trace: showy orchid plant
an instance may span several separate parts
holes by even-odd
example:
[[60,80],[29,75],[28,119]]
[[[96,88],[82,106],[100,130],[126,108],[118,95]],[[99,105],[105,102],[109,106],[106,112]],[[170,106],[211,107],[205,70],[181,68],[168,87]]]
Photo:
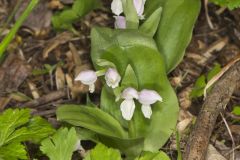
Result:
[[80,136],[85,135],[82,139],[87,139],[96,142],[100,142],[110,147],[117,148],[129,159],[134,159],[143,153],[149,151],[154,153],[159,151],[169,138],[175,129],[178,115],[178,101],[175,92],[171,86],[167,77],[167,74],[174,69],[181,60],[191,37],[193,27],[199,12],[200,6],[200,0],[112,0],[111,8],[115,22],[115,29],[96,27],[92,28],[91,35],[91,56],[95,71],[91,70],[83,71],[74,79],[89,87],[89,92],[93,93],[95,89],[95,83],[98,77],[102,81],[103,87],[101,93],[100,104],[98,107],[88,100],[86,105],[68,105],[60,106],[57,111],[57,115],[58,119],[69,123],[75,126],[78,130]]

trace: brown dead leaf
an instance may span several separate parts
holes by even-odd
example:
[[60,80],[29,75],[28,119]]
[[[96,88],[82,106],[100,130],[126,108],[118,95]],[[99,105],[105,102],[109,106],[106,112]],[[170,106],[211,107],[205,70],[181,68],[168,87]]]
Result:
[[69,41],[73,36],[73,34],[69,32],[64,32],[60,34],[59,34],[55,37],[47,41],[46,44],[47,45],[43,52],[43,58],[46,59],[51,51],[52,51],[57,47],[62,44],[63,44]]
[[64,7],[64,5],[58,0],[53,0],[49,2],[49,8],[54,9],[63,9]]
[[14,54],[10,54],[4,62],[2,66],[1,68],[0,66],[0,96],[5,95],[3,94],[9,93],[15,91],[17,91],[18,88],[28,76],[30,74],[31,70],[31,66],[30,66],[26,63],[20,59],[15,55]]
[[[51,19],[52,13],[50,9],[49,11],[47,0],[41,0],[31,13],[23,24],[23,26],[27,27],[34,31],[34,32],[36,36],[41,35],[45,32],[45,34],[48,34],[49,29],[50,30],[51,23]],[[30,1],[28,0],[24,0],[26,1],[23,1],[19,9],[16,13],[15,16],[15,20],[17,20],[26,8]]]
[[182,109],[186,110],[191,106],[192,102],[190,96],[192,90],[192,86],[187,86],[189,87],[186,87],[183,91],[178,94],[178,95],[180,106]]
[[192,118],[188,118],[183,120],[179,122],[178,121],[177,127],[177,131],[178,129],[179,133],[183,133],[187,127],[191,124],[192,120]]
[[0,97],[0,111],[1,111],[6,107],[9,102],[10,102],[11,98],[7,97]]
[[28,85],[30,89],[32,95],[34,99],[38,99],[40,96],[38,92],[38,89],[37,89],[35,84],[29,81],[28,80]]
[[206,155],[206,160],[228,160],[220,154],[214,147],[214,146],[210,144],[208,147],[207,156]]
[[56,69],[55,76],[56,82],[56,86],[58,90],[66,88],[65,87],[65,75],[61,67],[58,66]]
[[75,46],[71,43],[69,43],[69,47],[71,52],[72,52],[73,58],[75,65],[80,66],[82,64],[81,59]]

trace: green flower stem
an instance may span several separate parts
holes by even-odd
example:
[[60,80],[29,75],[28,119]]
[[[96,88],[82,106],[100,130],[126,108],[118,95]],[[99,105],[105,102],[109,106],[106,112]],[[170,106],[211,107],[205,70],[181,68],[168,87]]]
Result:
[[40,1],[38,0],[31,0],[31,1],[25,10],[19,18],[11,29],[9,33],[7,35],[3,40],[0,45],[0,59],[2,59],[3,55],[9,44],[13,39],[15,36],[18,30],[21,26],[22,24],[29,15],[34,8],[37,4]]

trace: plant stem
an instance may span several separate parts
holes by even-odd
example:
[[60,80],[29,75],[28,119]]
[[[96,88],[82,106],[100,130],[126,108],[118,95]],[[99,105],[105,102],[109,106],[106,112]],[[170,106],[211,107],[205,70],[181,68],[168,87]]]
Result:
[[10,31],[4,38],[0,45],[0,59],[2,59],[4,53],[9,44],[13,39],[18,30],[21,26],[22,24],[34,8],[37,4],[40,1],[38,0],[31,0],[31,1],[25,10],[19,18],[11,29]]

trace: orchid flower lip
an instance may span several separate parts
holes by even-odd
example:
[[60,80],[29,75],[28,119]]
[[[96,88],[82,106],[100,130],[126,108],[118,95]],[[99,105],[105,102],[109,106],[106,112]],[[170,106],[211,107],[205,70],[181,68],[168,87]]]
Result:
[[133,99],[126,99],[121,103],[120,108],[121,112],[124,119],[129,121],[130,120],[132,119],[134,113],[135,107],[135,103]]
[[150,105],[142,105],[141,109],[144,116],[146,118],[150,119],[152,114],[152,110]]
[[137,99],[138,99],[138,93],[134,88],[130,87],[126,88],[125,88],[122,93],[121,96],[124,99],[120,106],[120,107],[122,114],[123,118],[126,120],[131,120],[133,116],[135,108],[135,105],[134,98]]

